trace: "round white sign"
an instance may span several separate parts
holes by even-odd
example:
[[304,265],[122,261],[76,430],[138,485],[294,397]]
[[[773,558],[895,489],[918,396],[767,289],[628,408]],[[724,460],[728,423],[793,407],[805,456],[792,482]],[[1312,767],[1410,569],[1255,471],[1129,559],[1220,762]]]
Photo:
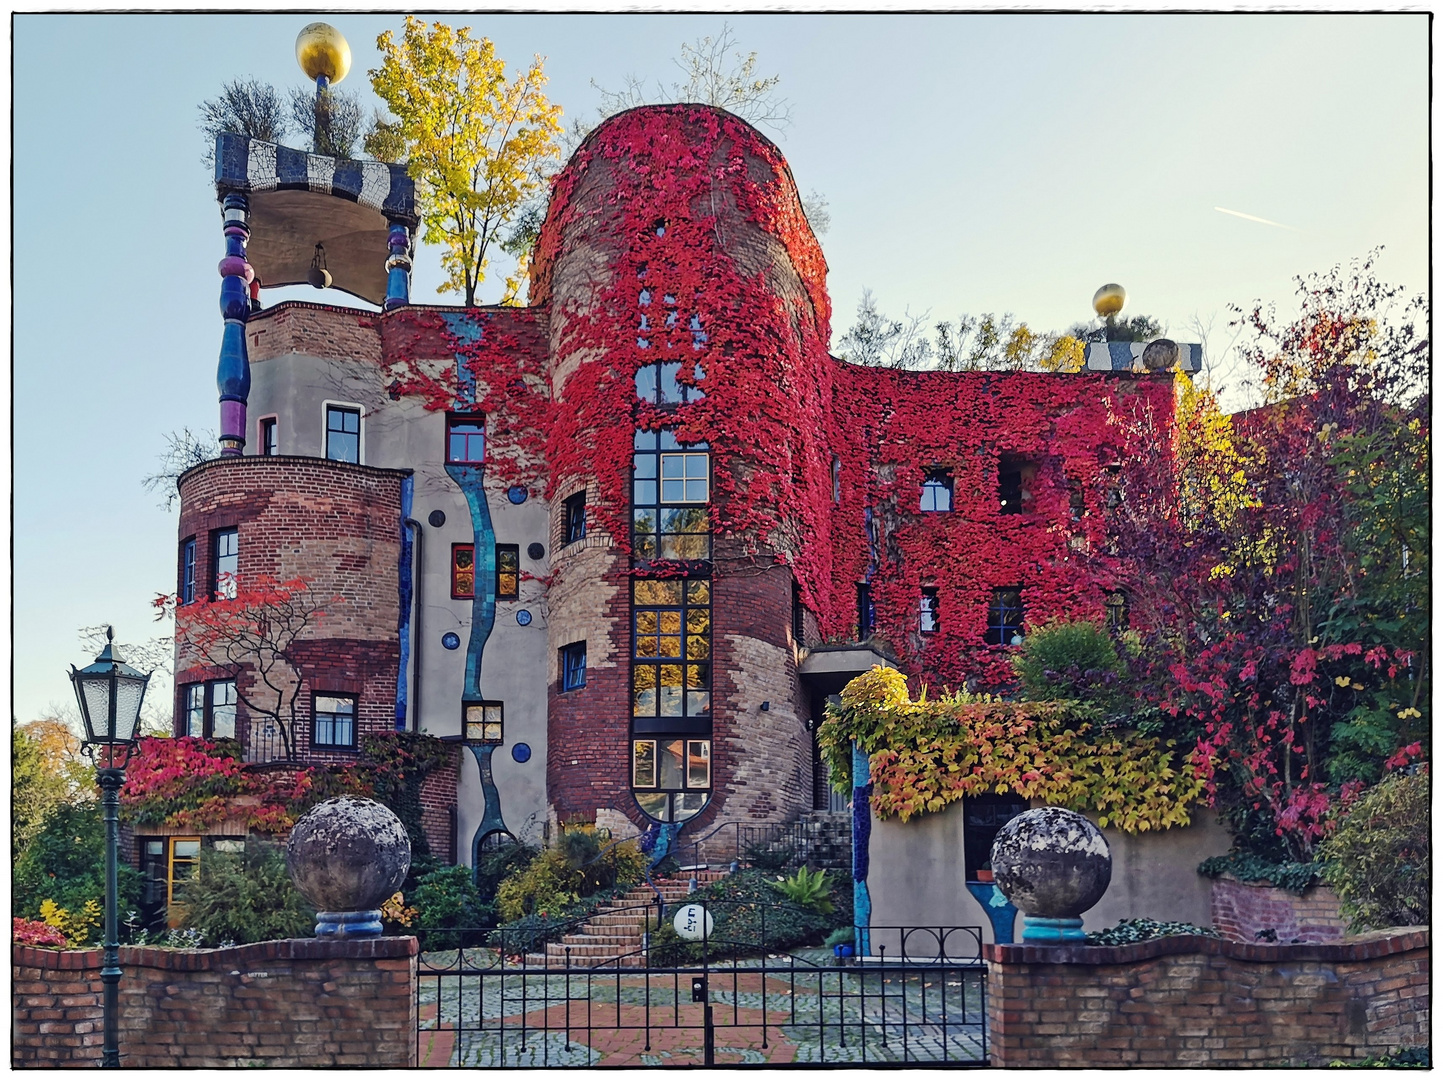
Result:
[[711,935],[714,925],[713,916],[700,904],[687,904],[677,912],[674,919],[674,928],[680,937],[689,941],[700,941]]

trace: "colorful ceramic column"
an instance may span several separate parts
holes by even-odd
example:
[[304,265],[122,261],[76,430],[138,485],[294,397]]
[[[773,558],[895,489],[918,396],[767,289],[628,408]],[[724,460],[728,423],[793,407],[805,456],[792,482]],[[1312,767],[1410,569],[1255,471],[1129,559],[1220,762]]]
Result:
[[852,811],[853,819],[852,826],[855,950],[858,957],[870,955],[870,940],[871,904],[867,881],[869,871],[870,809],[870,795],[872,791],[869,755],[853,741],[852,750],[852,772],[853,788]]
[[255,274],[246,259],[248,201],[244,195],[232,192],[224,197],[223,216],[226,254],[217,267],[222,279],[220,303],[224,324],[217,379],[220,404],[220,443],[222,456],[240,456],[245,445],[246,408],[251,381],[245,334],[245,327],[250,308],[249,286]]
[[409,229],[404,223],[392,220],[390,224],[388,239],[389,256],[385,264],[388,275],[387,294],[383,306],[385,310],[391,310],[408,304],[411,268]]

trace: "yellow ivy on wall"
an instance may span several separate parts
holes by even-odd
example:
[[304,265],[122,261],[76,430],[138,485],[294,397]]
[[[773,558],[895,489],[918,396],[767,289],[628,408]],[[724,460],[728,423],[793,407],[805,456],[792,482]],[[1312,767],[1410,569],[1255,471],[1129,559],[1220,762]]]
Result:
[[1190,807],[1205,787],[1188,762],[1176,763],[1173,743],[1100,726],[1096,709],[1077,702],[1009,702],[960,694],[912,700],[902,672],[878,667],[852,680],[842,692],[840,706],[829,704],[818,738],[836,784],[849,786],[852,741],[869,755],[873,788],[871,803],[879,818],[898,816],[903,822],[918,814],[936,812],[965,796],[1004,792],[1098,815],[1099,823],[1131,833],[1188,825]]

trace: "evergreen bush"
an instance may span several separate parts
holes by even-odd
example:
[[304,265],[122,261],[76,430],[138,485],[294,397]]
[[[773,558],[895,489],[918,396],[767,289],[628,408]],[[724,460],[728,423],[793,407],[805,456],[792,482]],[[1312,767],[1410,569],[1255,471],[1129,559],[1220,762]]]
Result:
[[1354,804],[1321,849],[1328,863],[1323,876],[1337,892],[1352,930],[1428,924],[1430,913],[1430,833],[1429,772],[1420,767],[1410,774],[1394,773],[1368,791]]
[[252,837],[240,855],[203,849],[197,875],[176,888],[177,911],[181,912],[180,928],[198,931],[207,947],[227,943],[240,944],[313,936],[316,912],[295,887],[287,871],[284,851],[274,844]]
[[1118,708],[1123,700],[1120,684],[1123,666],[1114,641],[1100,625],[1086,621],[1065,622],[1057,621],[1029,631],[1013,664],[1025,699],[1035,701],[1077,700],[1097,704],[1107,711]]

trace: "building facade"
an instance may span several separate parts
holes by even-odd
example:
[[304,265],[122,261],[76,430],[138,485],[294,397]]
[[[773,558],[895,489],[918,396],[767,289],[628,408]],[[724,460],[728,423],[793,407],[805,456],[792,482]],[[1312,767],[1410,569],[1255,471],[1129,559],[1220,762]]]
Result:
[[[747,124],[721,110],[681,104],[631,110],[598,126],[558,177],[532,261],[528,307],[458,308],[408,303],[406,275],[414,223],[403,175],[371,173],[371,281],[332,258],[336,285],[374,300],[381,312],[288,301],[265,310],[251,302],[256,279],[292,280],[260,239],[290,258],[336,227],[329,207],[344,204],[346,228],[367,199],[359,165],[350,188],[336,180],[350,163],[284,162],[289,152],[223,136],[218,185],[227,214],[226,339],[221,368],[224,455],[183,475],[178,576],[182,606],[263,580],[301,580],[328,608],[290,651],[297,729],[282,741],[242,701],[260,690],[246,664],[219,670],[178,649],[176,733],[237,738],[251,762],[345,760],[366,732],[419,731],[459,743],[457,769],[428,787],[431,845],[466,863],[493,837],[535,838],[546,822],[586,819],[617,830],[683,824],[693,838],[726,821],[783,822],[828,803],[812,735],[826,697],[872,663],[894,663],[927,684],[1003,689],[1025,628],[1054,618],[1149,619],[1104,523],[1117,472],[1143,430],[1167,432],[1175,375],[1142,365],[1139,346],[1093,345],[1081,373],[896,371],[852,366],[831,356],[826,264],[780,151]],[[1196,351],[1185,346],[1170,368],[1196,367]]]

